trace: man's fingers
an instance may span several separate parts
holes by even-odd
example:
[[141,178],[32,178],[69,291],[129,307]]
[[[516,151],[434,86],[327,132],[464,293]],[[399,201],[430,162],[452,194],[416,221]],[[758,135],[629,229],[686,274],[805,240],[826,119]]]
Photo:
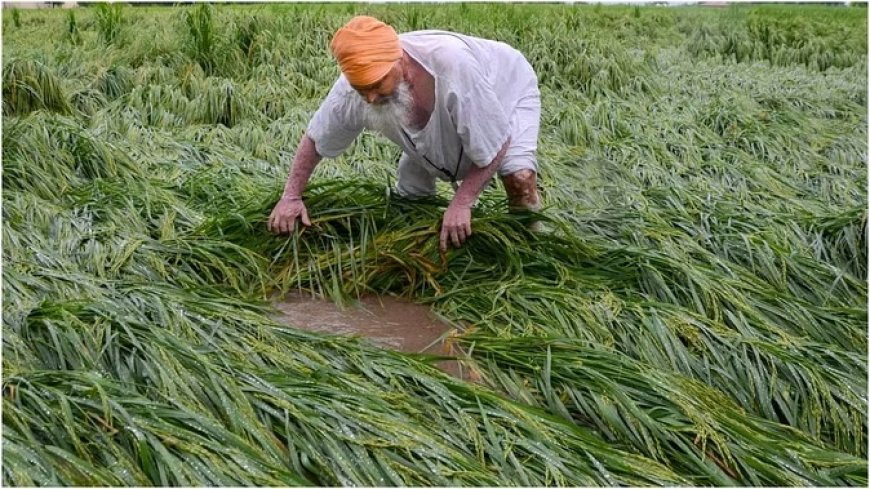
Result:
[[463,243],[468,240],[471,234],[471,229],[470,225],[466,224],[461,227],[461,235],[462,241]]
[[279,215],[275,214],[270,219],[269,228],[271,232],[278,234],[282,233],[282,220]]
[[453,246],[459,248],[462,244],[462,239],[460,233],[462,232],[461,228],[455,228],[450,231],[450,239],[453,240]]
[[446,251],[448,247],[448,241],[453,247],[458,248],[462,246],[472,233],[471,224],[466,216],[452,216],[448,210],[442,223],[440,239],[440,245],[441,251]]
[[448,243],[453,245],[456,248],[461,247],[471,234],[469,226],[442,226],[440,237],[440,248],[442,251],[446,251],[448,247]]
[[267,224],[269,231],[280,234],[288,234],[294,231],[298,218],[304,226],[311,226],[311,222],[304,204],[286,205],[282,202],[275,206],[268,219]]

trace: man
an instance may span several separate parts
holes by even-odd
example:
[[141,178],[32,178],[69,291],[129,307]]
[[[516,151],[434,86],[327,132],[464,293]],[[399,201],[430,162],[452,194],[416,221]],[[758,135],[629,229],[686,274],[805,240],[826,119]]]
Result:
[[449,242],[459,248],[471,234],[471,208],[494,174],[498,172],[504,182],[511,210],[539,210],[540,204],[536,184],[536,153],[540,114],[540,97],[535,73],[521,53],[506,44],[444,31],[418,31],[397,35],[393,28],[371,17],[358,15],[337,31],[329,45],[343,72],[313,117],[298,147],[282,197],[269,217],[269,230],[281,233],[292,232],[298,218],[306,227],[311,224],[301,196],[310,175],[322,157],[336,157],[346,150],[363,129],[376,130],[401,147],[403,152],[398,165],[396,192],[403,197],[417,198],[436,194],[436,178],[452,182],[456,192],[443,217],[440,238],[440,248],[445,251]]

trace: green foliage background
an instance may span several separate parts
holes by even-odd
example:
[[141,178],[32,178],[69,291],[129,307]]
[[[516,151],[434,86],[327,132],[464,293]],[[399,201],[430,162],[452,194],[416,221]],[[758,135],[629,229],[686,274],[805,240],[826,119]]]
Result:
[[[292,4],[132,7],[115,4],[74,10],[3,11],[3,483],[10,485],[855,485],[867,485],[867,20],[865,8],[743,5],[726,9],[499,4],[393,5]],[[374,134],[364,134],[346,155],[320,165],[305,196],[316,226],[289,238],[270,235],[264,228],[308,119],[339,73],[326,47],[333,32],[357,12],[375,15],[402,31],[427,28],[453,30],[508,42],[525,53],[539,75],[543,106],[539,159],[547,232],[528,233],[521,217],[508,216],[501,186],[488,188],[475,212],[473,237],[465,247],[439,256],[436,231],[450,192],[414,205],[389,196],[398,150]],[[267,298],[295,287],[348,304],[361,293],[397,294],[431,305],[458,328],[466,366],[480,372],[484,386],[455,380],[433,367],[436,358],[383,351],[359,340],[309,334],[273,322]]]

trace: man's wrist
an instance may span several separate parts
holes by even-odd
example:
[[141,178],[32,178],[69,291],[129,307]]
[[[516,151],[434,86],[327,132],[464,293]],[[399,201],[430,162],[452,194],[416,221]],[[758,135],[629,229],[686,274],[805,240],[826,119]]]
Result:
[[284,194],[281,199],[282,200],[290,202],[301,201],[303,200],[301,196],[292,196]]
[[[451,201],[450,205],[458,209],[462,208],[465,209],[471,209],[479,197],[479,193],[475,193],[473,189],[468,186],[465,188],[461,185],[454,195],[453,199]],[[463,185],[467,184],[463,181]]]
[[464,201],[465,199],[458,200],[454,199],[449,206],[455,209],[462,209],[469,210],[473,207],[474,201],[469,203]]

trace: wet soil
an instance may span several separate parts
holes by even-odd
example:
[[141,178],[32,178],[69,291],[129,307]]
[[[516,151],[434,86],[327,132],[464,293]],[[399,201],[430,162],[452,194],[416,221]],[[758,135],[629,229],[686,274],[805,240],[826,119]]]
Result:
[[[275,319],[294,328],[330,334],[363,337],[381,347],[408,353],[425,353],[437,355],[456,355],[460,352],[451,349],[447,336],[458,332],[449,325],[437,319],[427,306],[409,302],[389,296],[369,296],[361,298],[357,305],[342,308],[327,300],[314,298],[303,293],[291,293],[281,298],[273,299],[273,304],[282,314]],[[455,377],[467,380],[476,380],[467,367],[462,367],[457,360],[437,362],[436,366]]]

